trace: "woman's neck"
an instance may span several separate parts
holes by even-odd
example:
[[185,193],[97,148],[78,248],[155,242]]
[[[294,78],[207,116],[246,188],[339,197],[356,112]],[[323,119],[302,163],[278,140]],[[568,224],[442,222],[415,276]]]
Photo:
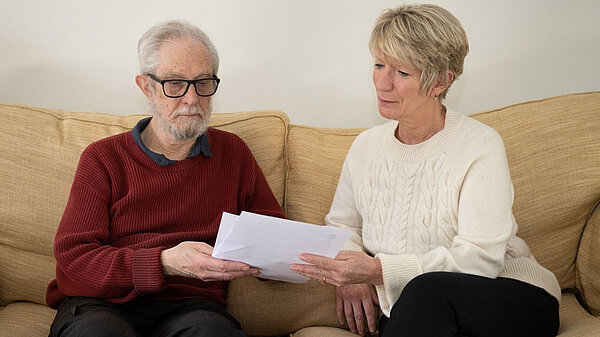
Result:
[[408,118],[403,120],[399,120],[399,123],[395,133],[395,137],[404,144],[409,145],[413,145],[421,143],[427,140],[443,129],[445,124],[446,108],[442,105],[436,105],[436,108],[433,109],[428,113],[417,114],[416,118]]

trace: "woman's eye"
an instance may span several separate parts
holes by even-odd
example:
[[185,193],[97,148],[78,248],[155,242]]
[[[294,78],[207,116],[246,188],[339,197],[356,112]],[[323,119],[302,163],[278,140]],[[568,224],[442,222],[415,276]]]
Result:
[[377,69],[383,69],[384,67],[384,65],[382,64],[376,64],[373,66]]
[[402,71],[398,70],[398,74],[399,72],[400,76],[405,77],[407,77],[411,75],[407,73]]

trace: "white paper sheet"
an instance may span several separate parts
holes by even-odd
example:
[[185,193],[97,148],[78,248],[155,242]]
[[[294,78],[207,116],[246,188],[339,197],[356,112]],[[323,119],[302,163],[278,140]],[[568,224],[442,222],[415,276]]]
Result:
[[240,261],[260,269],[262,278],[298,283],[305,283],[309,278],[292,272],[289,268],[292,263],[306,264],[297,257],[302,253],[309,253],[334,258],[344,244],[350,237],[350,233],[333,227],[321,226],[257,214],[249,212],[244,212],[239,216],[224,212],[222,217],[221,222],[212,256],[219,259]]

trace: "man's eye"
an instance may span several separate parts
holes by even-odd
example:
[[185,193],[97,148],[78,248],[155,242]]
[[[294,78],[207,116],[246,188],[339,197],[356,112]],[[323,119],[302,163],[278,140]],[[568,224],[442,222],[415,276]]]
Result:
[[171,81],[167,82],[170,87],[175,88],[182,87],[186,85],[188,83],[181,81]]

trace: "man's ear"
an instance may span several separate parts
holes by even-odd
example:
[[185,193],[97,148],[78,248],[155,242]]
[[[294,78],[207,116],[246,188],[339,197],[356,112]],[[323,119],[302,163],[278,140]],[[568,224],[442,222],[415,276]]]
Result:
[[138,87],[139,87],[146,97],[151,98],[150,84],[147,76],[141,74],[137,74],[135,78],[135,82]]

